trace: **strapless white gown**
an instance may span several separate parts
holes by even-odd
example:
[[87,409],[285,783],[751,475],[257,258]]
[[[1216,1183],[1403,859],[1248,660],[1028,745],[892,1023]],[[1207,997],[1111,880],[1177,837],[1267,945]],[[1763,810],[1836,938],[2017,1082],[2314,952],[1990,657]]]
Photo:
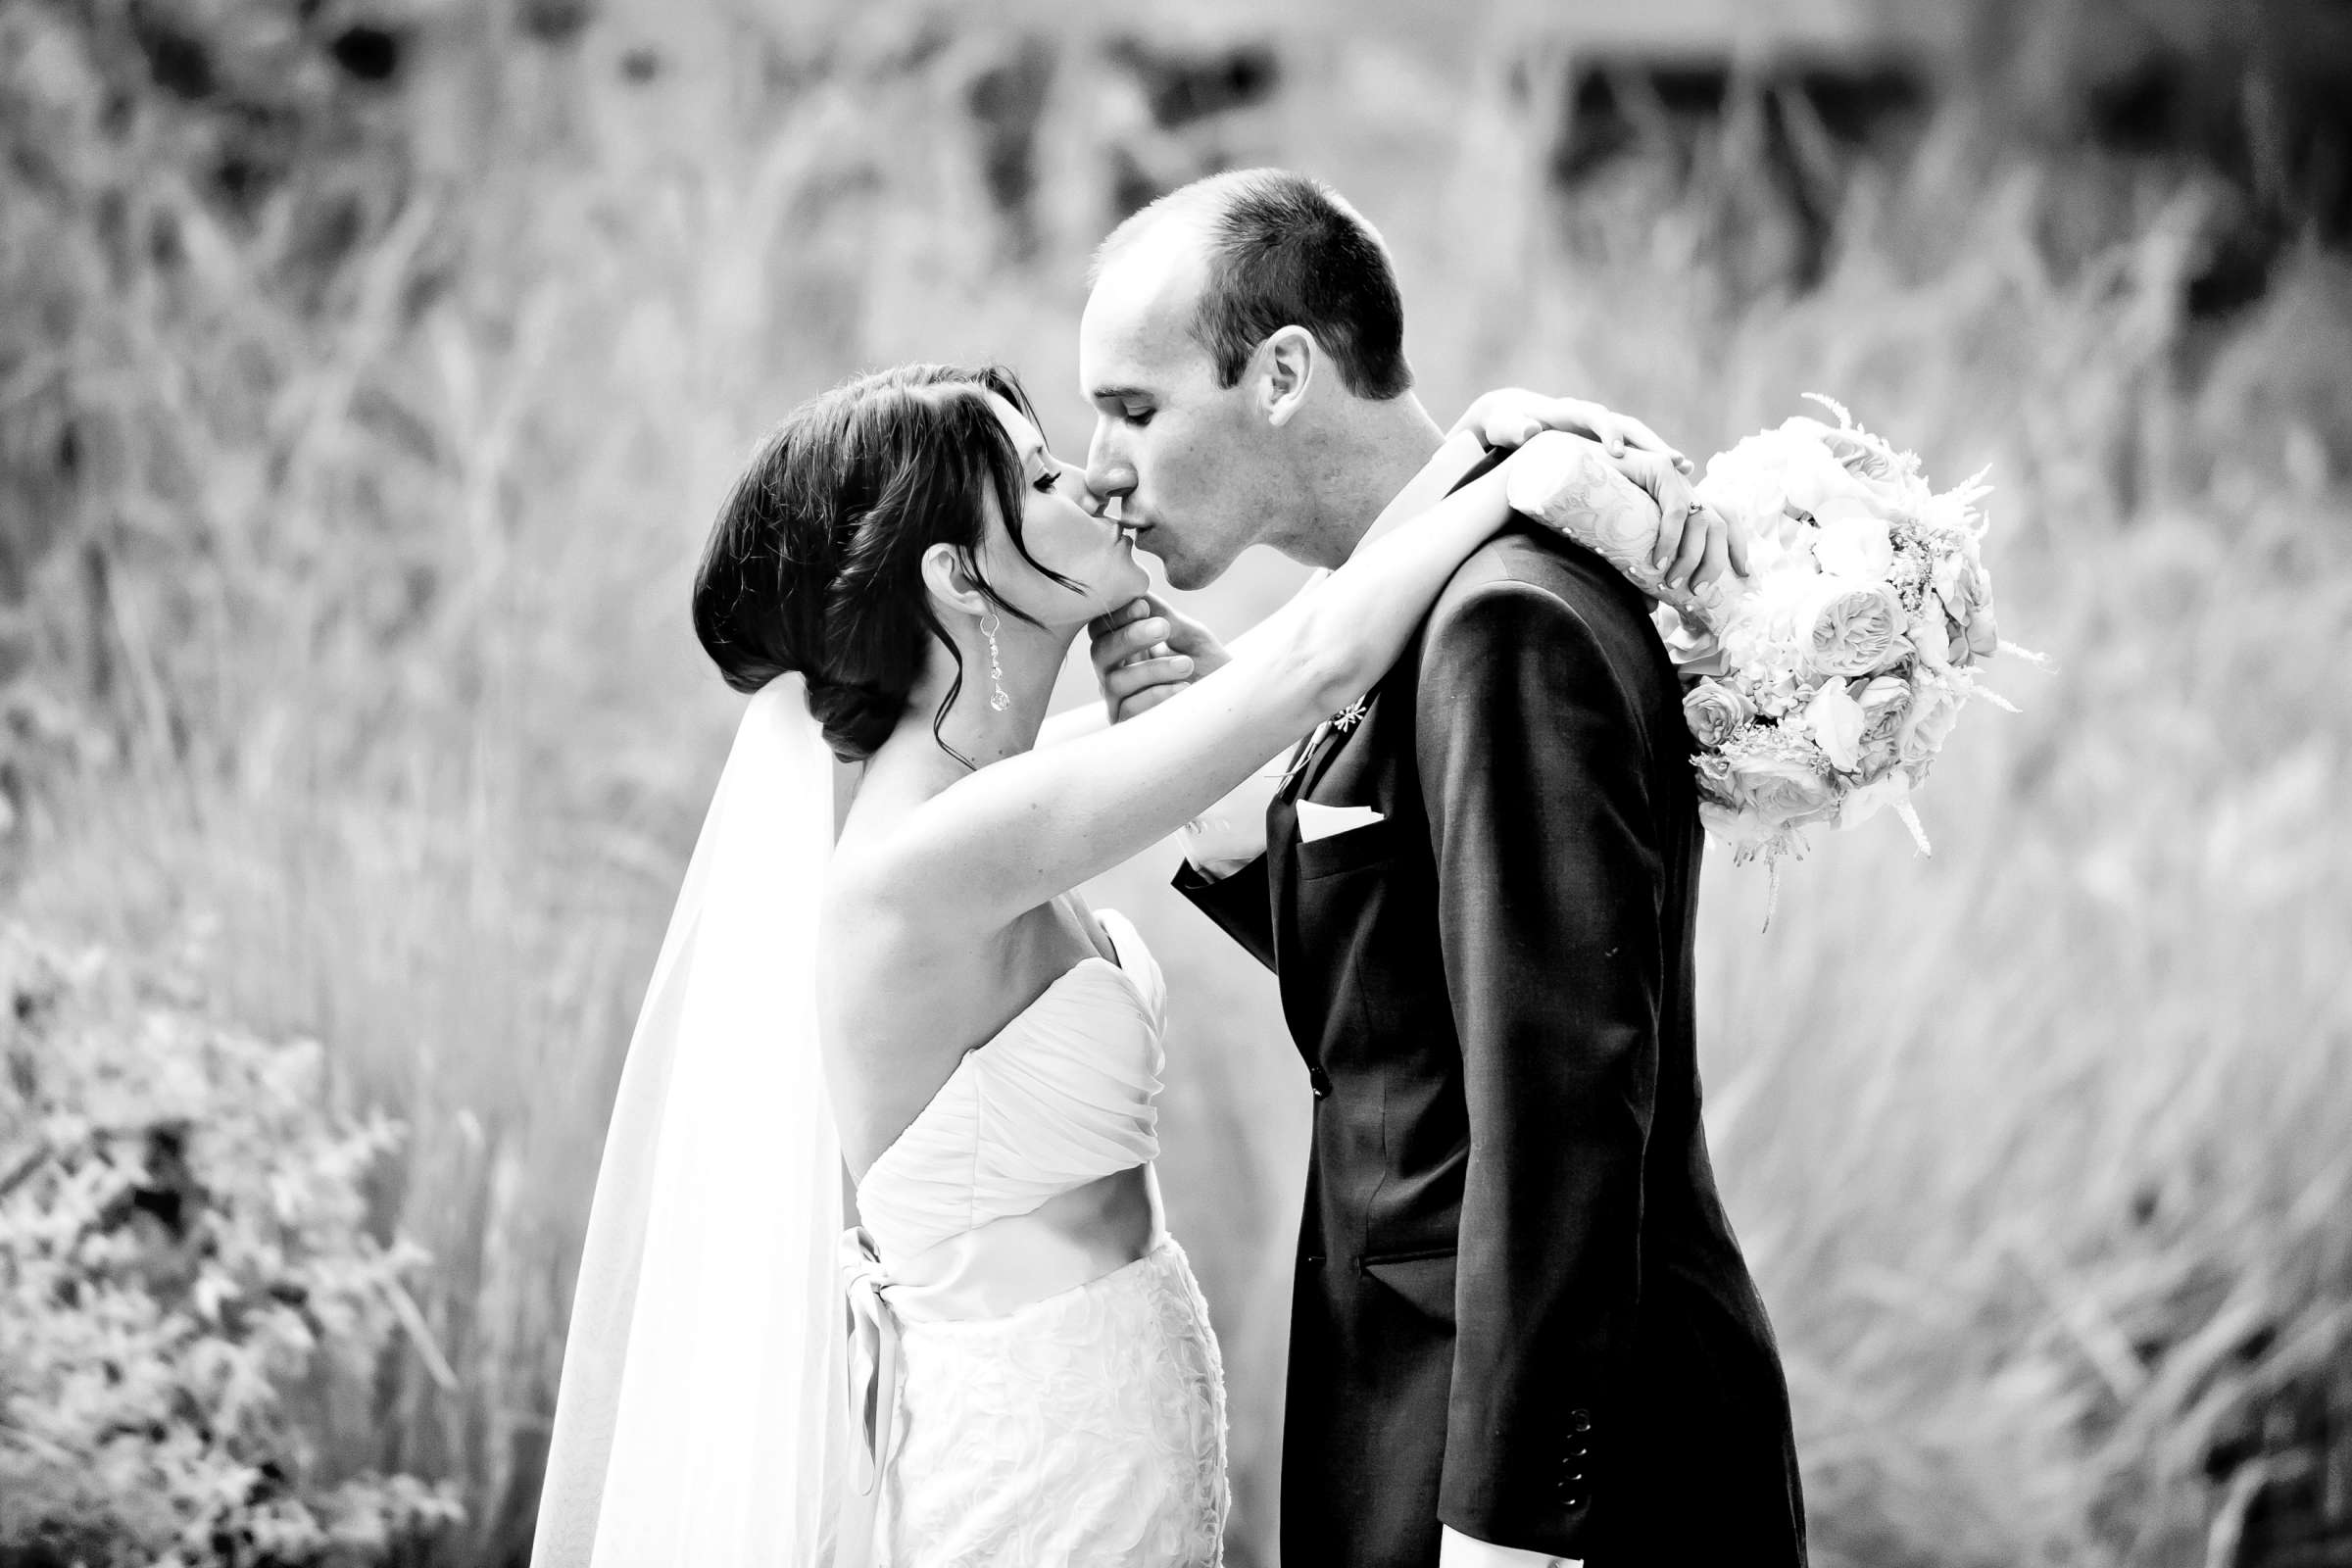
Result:
[[937,1096],[869,1170],[857,1191],[862,1226],[847,1247],[849,1305],[874,1352],[866,1376],[876,1417],[860,1437],[878,1469],[871,1561],[892,1568],[1084,1564],[1154,1568],[1219,1564],[1226,1512],[1225,1403],[1220,1353],[1184,1252],[1162,1234],[1144,1256],[1098,1273],[1035,1213],[1057,1196],[1152,1161],[1165,1016],[1164,981],[1132,925],[1104,911],[1118,962],[1092,956],[1063,974],[993,1040],[966,1054]]

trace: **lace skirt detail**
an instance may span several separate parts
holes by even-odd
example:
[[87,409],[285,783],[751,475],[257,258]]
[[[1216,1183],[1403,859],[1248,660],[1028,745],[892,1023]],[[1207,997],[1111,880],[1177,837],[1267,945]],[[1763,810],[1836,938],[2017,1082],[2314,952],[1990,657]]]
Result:
[[889,1568],[1003,1568],[1077,1564],[1145,1568],[1199,1568],[1219,1563],[1227,1506],[1225,1464],[1226,1412],[1221,1359],[1201,1296],[1182,1250],[1169,1239],[1148,1255],[1102,1278],[993,1319],[904,1325],[897,1453],[884,1482],[877,1558]]

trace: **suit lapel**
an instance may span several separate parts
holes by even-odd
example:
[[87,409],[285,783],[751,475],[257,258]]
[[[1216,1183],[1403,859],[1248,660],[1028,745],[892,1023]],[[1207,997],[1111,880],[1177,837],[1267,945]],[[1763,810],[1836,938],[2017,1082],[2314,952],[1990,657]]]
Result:
[[1280,794],[1287,795],[1294,804],[1300,799],[1312,799],[1311,790],[1329,769],[1332,760],[1347,742],[1348,734],[1327,720],[1302,744],[1296,763],[1286,777]]
[[[1296,774],[1279,789],[1267,808],[1266,869],[1277,985],[1285,994],[1285,1012],[1289,1011],[1289,978],[1299,961],[1299,934],[1297,920],[1298,886],[1295,868],[1298,843]],[[1313,1041],[1295,1030],[1290,1031],[1294,1044],[1312,1069],[1316,1064]]]
[[[1364,536],[1367,541],[1388,532],[1489,470],[1509,455],[1506,449],[1486,449],[1477,436],[1465,433],[1449,438],[1417,475],[1395,497]],[[1328,720],[1301,743],[1269,813],[1268,850],[1280,840],[1273,813],[1279,808],[1286,819],[1282,829],[1296,843],[1296,802],[1312,798],[1312,792],[1353,734],[1365,726],[1359,722],[1345,729]],[[1367,707],[1376,697],[1368,691],[1363,700]],[[1269,859],[1269,872],[1278,869]]]
[[[1328,721],[1301,743],[1289,773],[1267,808],[1266,865],[1278,980],[1283,980],[1288,1011],[1288,981],[1295,964],[1313,960],[1301,953],[1298,913],[1298,802],[1310,797],[1347,744],[1366,726],[1358,723],[1345,731]],[[1488,452],[1476,436],[1462,434],[1446,441],[1427,466],[1396,497],[1364,537],[1371,539],[1423,511],[1500,461],[1505,452]],[[1313,1068],[1315,1045],[1310,1034],[1293,1029],[1294,1041]]]

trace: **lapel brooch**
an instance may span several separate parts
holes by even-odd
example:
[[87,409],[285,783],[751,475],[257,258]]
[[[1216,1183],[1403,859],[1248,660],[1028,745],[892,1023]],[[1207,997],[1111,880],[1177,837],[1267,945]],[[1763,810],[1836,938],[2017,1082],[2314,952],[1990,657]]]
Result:
[[1321,722],[1307,739],[1300,744],[1291,763],[1282,776],[1281,782],[1286,784],[1299,775],[1329,734],[1346,734],[1364,721],[1367,715],[1370,693],[1366,693]]
[[1316,726],[1314,733],[1298,743],[1298,754],[1292,758],[1292,765],[1282,770],[1282,784],[1298,777],[1317,748],[1331,732],[1345,735],[1363,721],[1372,696],[1367,690],[1365,696],[1359,696]]

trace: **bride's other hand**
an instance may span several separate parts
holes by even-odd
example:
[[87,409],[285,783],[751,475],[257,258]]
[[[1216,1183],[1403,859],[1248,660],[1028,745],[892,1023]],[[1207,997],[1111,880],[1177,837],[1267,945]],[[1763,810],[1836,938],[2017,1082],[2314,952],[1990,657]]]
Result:
[[1748,534],[1743,522],[1696,500],[1685,469],[1663,455],[1642,450],[1631,450],[1611,460],[1618,471],[1646,493],[1659,510],[1661,524],[1651,563],[1661,569],[1666,586],[1688,593],[1718,580],[1728,571],[1745,577],[1749,572]]
[[1522,388],[1503,388],[1488,392],[1474,401],[1448,431],[1448,436],[1466,431],[1475,432],[1488,447],[1516,447],[1541,430],[1550,429],[1592,439],[1615,461],[1633,453],[1654,454],[1667,460],[1686,477],[1695,471],[1690,461],[1640,420],[1618,414],[1591,400],[1547,396]]
[[[1530,434],[1529,460],[1550,465],[1559,462],[1558,457],[1536,458],[1534,448],[1562,442],[1560,450],[1582,451],[1592,478],[1585,481],[1587,505],[1604,507],[1611,471],[1639,491],[1654,511],[1656,531],[1651,542],[1649,567],[1659,576],[1647,579],[1622,564],[1620,568],[1652,597],[1690,594],[1732,572],[1744,576],[1749,568],[1747,530],[1736,519],[1696,502],[1688,478],[1668,455],[1635,448],[1613,458],[1590,436],[1539,431]],[[1649,525],[1628,517],[1620,526],[1641,531]]]
[[1448,433],[1474,432],[1488,447],[1516,447],[1547,429],[1593,441],[1619,472],[1649,495],[1659,510],[1661,523],[1652,564],[1662,570],[1668,586],[1684,592],[1719,579],[1728,570],[1744,576],[1748,570],[1746,531],[1735,521],[1693,504],[1690,482],[1694,466],[1642,422],[1588,400],[1546,396],[1521,387],[1490,390],[1472,403]]
[[1227,663],[1229,653],[1205,625],[1176,611],[1154,596],[1145,595],[1090,623],[1091,658],[1110,721],[1115,724],[1149,710]]

